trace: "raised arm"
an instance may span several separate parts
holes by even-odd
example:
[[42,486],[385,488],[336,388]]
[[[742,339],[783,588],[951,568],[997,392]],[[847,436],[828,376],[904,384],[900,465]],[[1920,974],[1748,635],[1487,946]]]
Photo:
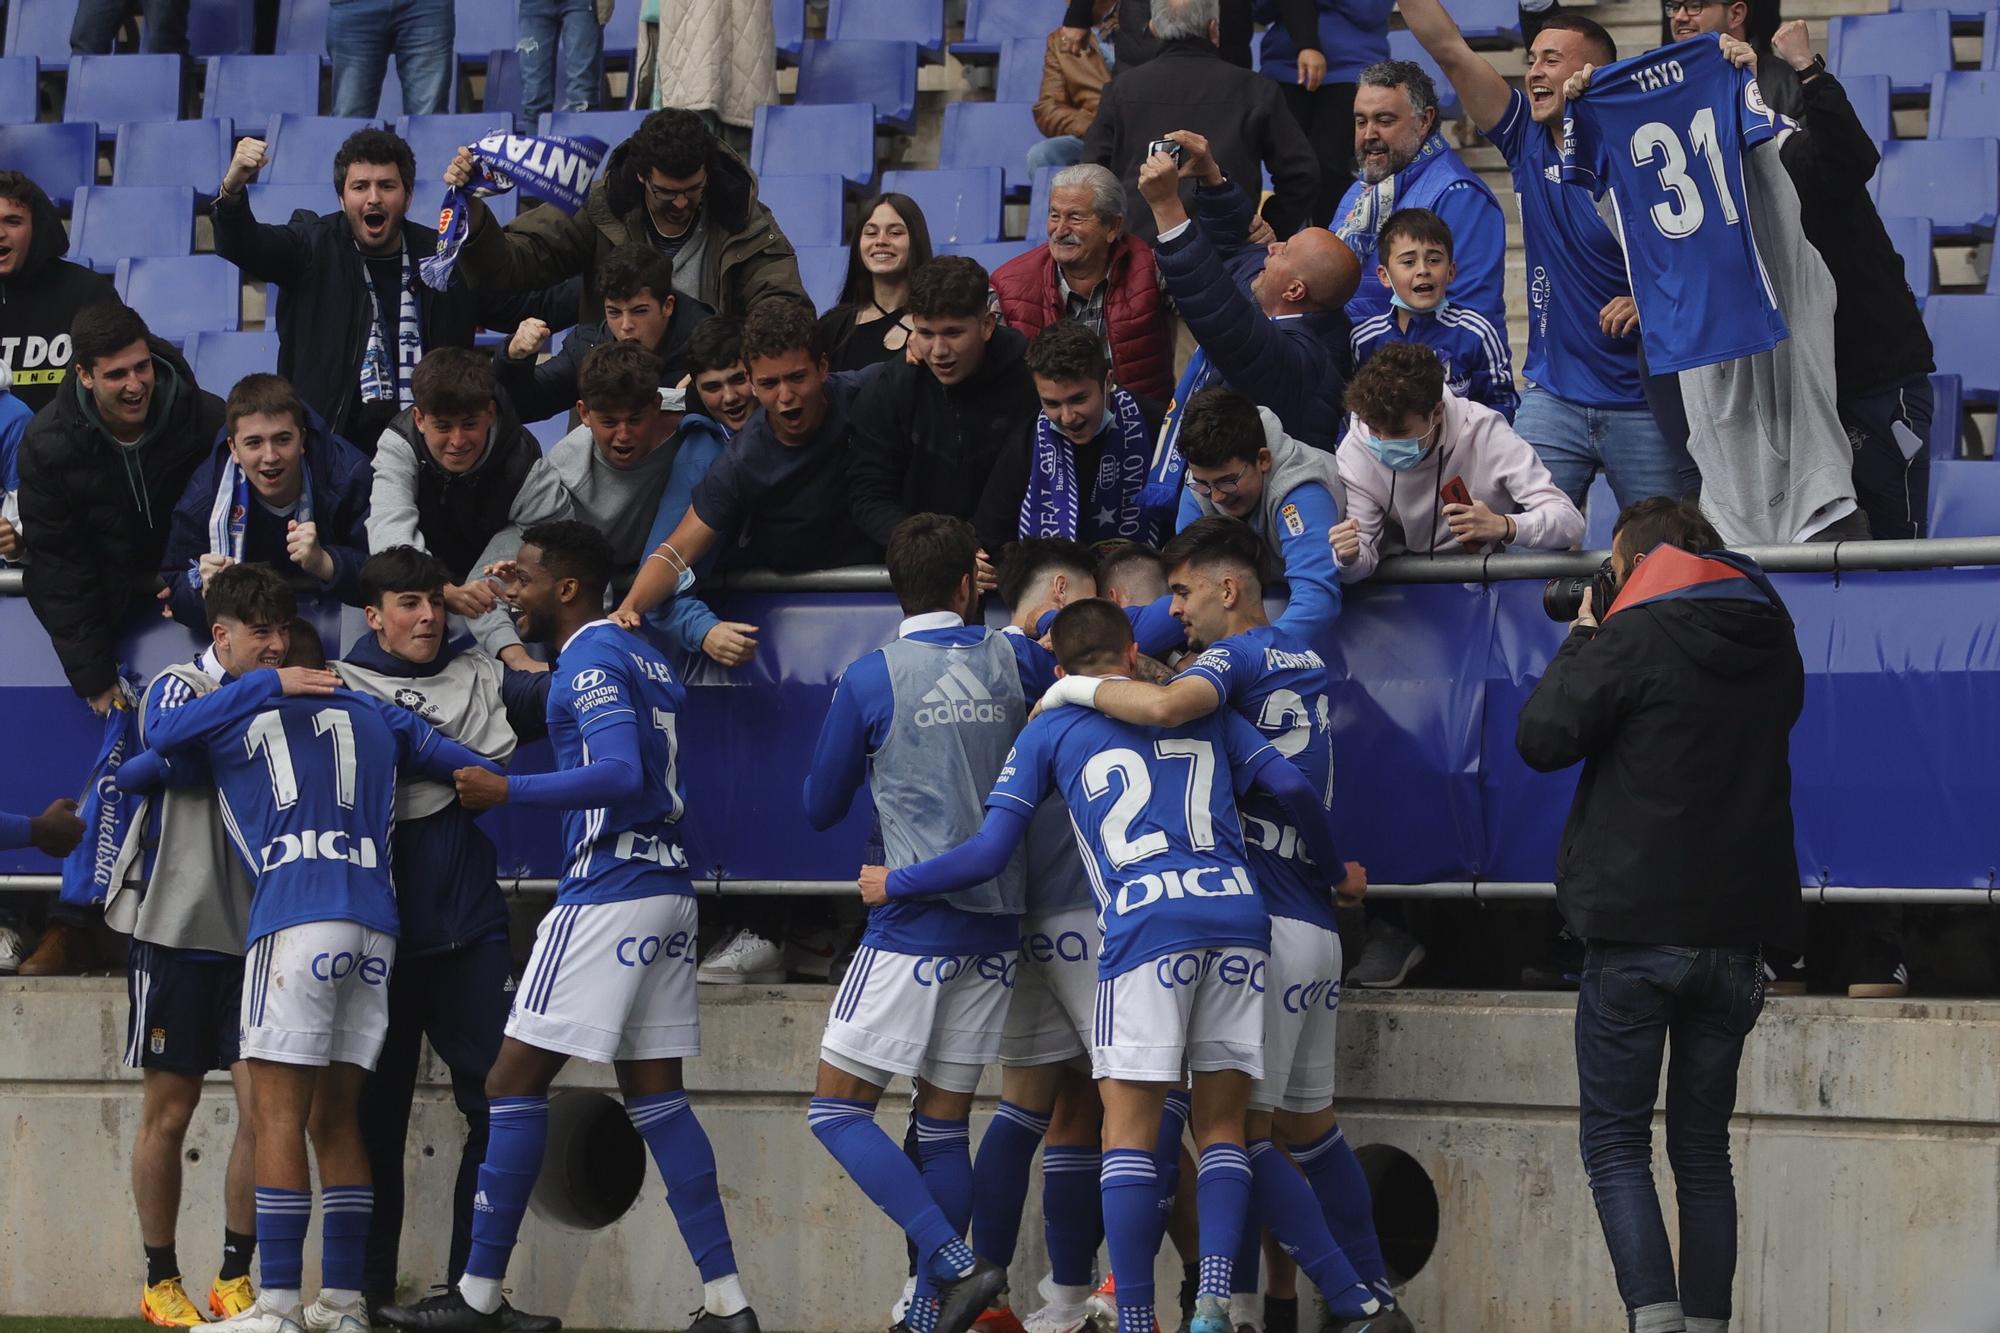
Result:
[[1398,7],[1410,32],[1444,72],[1465,109],[1482,131],[1493,129],[1505,115],[1511,101],[1511,87],[1484,57],[1473,51],[1440,0],[1399,0]]
[[1126,679],[1094,680],[1087,677],[1066,677],[1044,697],[1044,707],[1053,702],[1080,704],[1117,719],[1135,724],[1166,727],[1177,726],[1214,712],[1223,700],[1212,682],[1203,675],[1185,673],[1162,686]]
[[673,595],[679,585],[682,570],[690,568],[709,553],[720,534],[705,522],[691,505],[668,538],[643,560],[632,586],[617,609],[618,615],[636,618],[645,615]]

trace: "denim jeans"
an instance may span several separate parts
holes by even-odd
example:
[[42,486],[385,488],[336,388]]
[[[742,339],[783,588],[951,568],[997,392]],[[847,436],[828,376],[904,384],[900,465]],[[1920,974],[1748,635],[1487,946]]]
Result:
[[[603,30],[596,20],[594,0],[519,0],[518,37],[524,114],[531,124],[540,114],[554,110],[569,112],[590,110],[597,103],[602,75]],[[557,104],[555,82],[558,49],[561,54],[561,99]]]
[[1513,429],[1531,445],[1558,485],[1581,510],[1597,471],[1604,471],[1621,509],[1641,499],[1658,495],[1683,496],[1699,493],[1700,474],[1684,446],[1674,447],[1662,434],[1650,410],[1644,407],[1613,409],[1586,407],[1565,401],[1537,384],[1524,389]]
[[1027,153],[1027,165],[1031,174],[1045,166],[1061,168],[1078,164],[1082,159],[1083,141],[1079,136],[1063,135],[1049,138],[1031,146]]
[[71,55],[110,54],[113,50],[118,28],[128,13],[141,9],[144,17],[144,50],[150,53],[186,53],[190,50],[187,29],[191,0],[126,0],[80,0],[73,19],[70,40]]
[[[1582,1156],[1632,1331],[1642,1333],[1727,1327],[1737,1252],[1737,1216],[1728,1137],[1744,1037],[1754,1025],[1763,1005],[1762,961],[1755,948],[1632,945],[1588,942],[1575,1025]],[[1663,1054],[1666,1058],[1666,1146],[1675,1181],[1681,1248],[1678,1280],[1652,1176],[1652,1123]]]
[[455,22],[452,0],[329,0],[326,33],[332,63],[334,116],[372,118],[377,115],[384,76],[391,53],[395,56],[403,95],[403,112],[408,115],[444,113],[448,107]]

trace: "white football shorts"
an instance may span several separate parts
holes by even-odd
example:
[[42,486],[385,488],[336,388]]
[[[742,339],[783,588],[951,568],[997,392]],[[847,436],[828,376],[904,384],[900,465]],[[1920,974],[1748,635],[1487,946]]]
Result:
[[1259,948],[1232,945],[1170,952],[1098,983],[1094,1012],[1092,1057],[1094,1077],[1180,1084],[1186,1073],[1236,1069],[1259,1079],[1263,1074],[1264,998],[1269,956]]
[[615,902],[558,904],[542,920],[505,1029],[506,1035],[538,1048],[600,1062],[690,1058],[701,1052],[696,980],[696,901],[687,894],[663,894]]
[[337,1061],[373,1070],[388,1027],[388,988],[396,952],[397,939],[348,920],[299,923],[268,934],[251,945],[247,959],[240,1005],[240,1056],[294,1065],[324,1066]]
[[1087,1057],[1091,1047],[1091,1026],[1095,1003],[1101,938],[1094,909],[1084,907],[1023,918],[1021,947],[1013,993],[1008,1007],[1000,1050],[1000,1063],[1013,1067],[1043,1066]]
[[1336,1081],[1337,1027],[1343,957],[1339,933],[1296,918],[1272,917],[1272,949],[1264,994],[1264,1058],[1266,1074],[1253,1084],[1249,1104],[1255,1110],[1313,1112],[1332,1104]]
[[982,1069],[998,1057],[1005,1011],[1016,980],[1016,954],[914,955],[890,952],[863,944],[837,994],[822,1041],[821,1058],[829,1064],[882,1086],[895,1073],[923,1080],[950,1092],[973,1092]]

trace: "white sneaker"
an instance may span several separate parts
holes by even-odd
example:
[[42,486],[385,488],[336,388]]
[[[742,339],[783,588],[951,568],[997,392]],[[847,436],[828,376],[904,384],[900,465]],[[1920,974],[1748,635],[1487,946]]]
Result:
[[281,1307],[271,1303],[267,1293],[260,1292],[256,1303],[248,1310],[229,1319],[206,1325],[208,1329],[221,1330],[225,1333],[304,1333],[299,1306]]
[[785,966],[789,974],[807,981],[828,981],[845,939],[845,933],[838,926],[825,926],[795,931],[788,937],[785,947]]
[[10,927],[0,926],[0,975],[13,975],[17,974],[25,953],[22,939],[18,931]]
[[915,1295],[916,1281],[915,1277],[908,1277],[897,1301],[892,1305],[891,1316],[891,1327],[902,1325]]
[[1080,1333],[1092,1327],[1090,1306],[1086,1303],[1072,1306],[1045,1305],[1022,1320],[1025,1333]]
[[699,965],[697,983],[723,985],[776,984],[784,981],[785,975],[782,952],[777,945],[751,930],[745,928],[715,951]]
[[314,1302],[304,1308],[301,1322],[308,1333],[369,1333],[370,1324],[365,1303],[358,1299],[350,1304],[339,1305],[330,1303],[323,1292]]

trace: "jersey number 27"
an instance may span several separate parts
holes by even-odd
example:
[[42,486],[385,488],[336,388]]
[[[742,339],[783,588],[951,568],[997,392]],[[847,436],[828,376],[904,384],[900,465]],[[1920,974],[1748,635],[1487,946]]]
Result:
[[[1097,753],[1086,765],[1082,774],[1085,791],[1094,800],[1113,791],[1110,779],[1115,772],[1122,780],[1122,789],[1106,814],[1101,827],[1102,846],[1112,868],[1119,869],[1169,849],[1168,835],[1156,829],[1133,838],[1131,828],[1152,801],[1154,768],[1139,752],[1125,747]],[[1184,813],[1189,841],[1195,850],[1209,850],[1215,846],[1212,812],[1212,797],[1216,768],[1214,747],[1211,741],[1185,738],[1167,738],[1154,742],[1153,750],[1161,768],[1168,762],[1185,763]]]

